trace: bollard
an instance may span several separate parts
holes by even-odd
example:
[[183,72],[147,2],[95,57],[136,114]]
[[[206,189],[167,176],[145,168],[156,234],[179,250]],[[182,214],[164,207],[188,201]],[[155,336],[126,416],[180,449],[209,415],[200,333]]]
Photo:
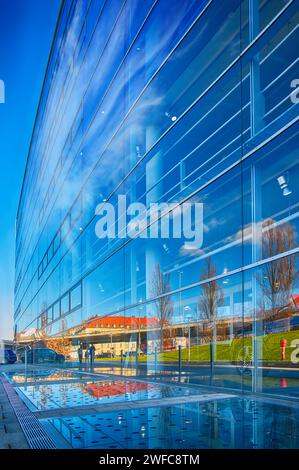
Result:
[[182,347],[183,346],[179,345],[178,352],[179,368],[179,382],[181,381],[181,377],[182,363]]
[[214,351],[213,344],[214,343],[210,342],[210,380],[211,384],[213,383],[214,367]]
[[136,364],[135,362],[136,372],[138,370],[138,366],[139,354],[137,348],[136,350]]

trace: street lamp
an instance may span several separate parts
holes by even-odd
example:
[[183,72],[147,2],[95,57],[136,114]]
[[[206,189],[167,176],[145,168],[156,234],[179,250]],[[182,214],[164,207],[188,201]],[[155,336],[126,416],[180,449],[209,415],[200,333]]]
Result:
[[182,283],[182,277],[183,271],[178,270],[177,273],[179,278],[178,282],[179,292],[179,320],[182,320],[182,308],[181,310],[182,304],[182,295],[181,291]]
[[[188,305],[184,307],[185,312],[189,312],[188,315],[188,320],[189,338],[189,342],[188,359],[190,363],[190,356],[191,338],[191,330],[190,321],[192,317],[197,321],[197,309],[192,308]],[[198,335],[199,337],[198,328],[198,322],[197,325],[197,346],[198,344]]]
[[[138,313],[138,353],[142,352],[141,351],[141,336],[140,321],[141,315],[142,305],[139,306]],[[140,304],[142,303],[142,299],[140,299],[139,302]]]
[[[188,323],[188,362],[190,362],[191,350],[191,333],[190,318],[190,313],[189,314],[187,319]],[[190,306],[185,306],[184,309],[187,312],[192,312]]]
[[143,299],[142,301],[142,297],[138,302],[140,304],[138,308],[138,327],[137,325],[138,330],[136,344],[136,368],[138,362],[140,351],[141,353],[141,338],[140,323],[141,311],[143,307],[141,306]]

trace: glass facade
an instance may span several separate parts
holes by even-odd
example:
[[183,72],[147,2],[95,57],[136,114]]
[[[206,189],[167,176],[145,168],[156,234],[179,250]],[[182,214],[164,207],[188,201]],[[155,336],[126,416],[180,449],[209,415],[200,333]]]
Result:
[[[241,390],[291,396],[299,395],[299,217],[298,105],[292,83],[298,78],[299,2],[295,0],[142,0],[65,0],[62,5],[49,60],[29,152],[16,222],[15,334],[17,342],[42,344],[64,354],[69,364],[80,360],[78,350],[86,352],[93,343],[96,366],[109,362],[116,372],[155,374],[163,380],[178,380]],[[198,235],[194,211],[189,212],[190,229],[197,239],[193,242],[176,236],[163,236],[146,213],[151,204],[171,204],[182,217],[187,204],[202,206],[202,235]],[[122,213],[118,212],[106,230],[119,236],[98,237],[100,216],[118,205],[120,198],[135,207],[146,207],[141,231],[138,225],[138,237],[122,231]],[[158,217],[161,224],[168,221],[168,214],[162,211]],[[155,236],[147,236],[152,227]]]

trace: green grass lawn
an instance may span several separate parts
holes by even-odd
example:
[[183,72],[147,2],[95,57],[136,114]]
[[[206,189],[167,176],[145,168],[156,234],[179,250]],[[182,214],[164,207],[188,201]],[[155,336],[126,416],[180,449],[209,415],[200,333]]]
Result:
[[[263,354],[261,359],[266,362],[281,362],[281,356],[280,341],[282,337],[287,340],[286,357],[285,362],[289,362],[291,353],[293,349],[290,347],[292,340],[299,339],[299,331],[292,331],[281,333],[273,333],[260,337]],[[240,361],[252,354],[252,337],[235,339],[231,342],[218,342],[216,346],[216,361]],[[190,349],[190,361],[210,361],[210,344],[204,345],[192,346]],[[166,361],[173,362],[178,361],[178,351],[164,352],[158,355],[158,361]],[[187,347],[182,350],[182,361],[188,361],[189,352]],[[141,361],[154,360],[154,355],[143,355],[138,359]],[[104,359],[96,359],[96,362],[121,360],[118,358],[106,358]],[[131,362],[136,361],[135,355],[124,359],[125,362]]]
[[[281,356],[280,341],[282,337],[287,340],[286,357],[286,362],[290,361],[290,356],[293,350],[290,346],[293,339],[299,339],[299,331],[289,331],[291,332],[277,333],[273,333],[260,337],[260,340],[262,344],[262,360],[272,362],[281,362]],[[252,337],[247,337],[245,338],[235,339],[231,342],[218,342],[216,346],[216,361],[237,361],[242,360],[243,356],[250,355],[252,354]],[[190,349],[190,361],[210,361],[210,348],[209,344],[204,345],[192,346]],[[178,351],[172,351],[170,352],[165,352],[159,355],[159,360],[170,361],[178,360]],[[188,360],[188,348],[182,349],[182,358],[184,361]]]

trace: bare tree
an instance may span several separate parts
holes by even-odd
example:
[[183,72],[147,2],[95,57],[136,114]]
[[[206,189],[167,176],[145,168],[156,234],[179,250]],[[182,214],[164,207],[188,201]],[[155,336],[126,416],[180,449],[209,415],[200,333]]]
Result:
[[72,340],[69,338],[56,338],[52,337],[54,338],[48,338],[46,342],[46,347],[52,349],[58,353],[58,354],[62,354],[66,356],[66,360],[69,355],[72,349]]
[[155,301],[155,305],[159,322],[160,330],[160,351],[163,352],[164,333],[165,327],[168,326],[169,322],[172,317],[173,313],[173,305],[172,300],[170,295],[163,295],[170,291],[170,273],[163,274],[159,262],[155,267],[153,272],[152,279],[152,289],[154,297],[158,297]]
[[[204,322],[208,324],[210,329],[212,330],[211,340],[210,359],[212,363],[214,353],[216,338],[216,321],[218,312],[218,308],[224,304],[224,299],[223,292],[217,281],[213,280],[203,284],[202,289],[202,293],[200,296],[198,304],[200,315]],[[212,264],[210,256],[207,259],[206,266],[202,270],[200,279],[201,281],[215,277],[217,274],[217,267]]]
[[[290,300],[292,287],[294,282],[298,276],[298,270],[296,271],[294,255],[290,255],[266,264],[263,269],[262,274],[257,276],[258,283],[260,284],[262,293],[262,307],[266,311],[266,304],[270,304],[270,316],[268,313],[267,318],[272,321],[276,318],[278,309],[288,304]],[[269,258],[280,253],[286,252],[295,247],[295,235],[293,227],[288,223],[280,227],[275,226],[275,219],[267,219],[263,224],[262,254],[264,259]]]

